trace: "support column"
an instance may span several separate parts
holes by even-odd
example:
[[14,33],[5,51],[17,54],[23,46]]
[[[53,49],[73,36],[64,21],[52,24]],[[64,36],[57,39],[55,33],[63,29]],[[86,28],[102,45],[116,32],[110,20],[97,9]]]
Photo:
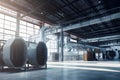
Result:
[[40,29],[40,33],[39,31],[40,35],[40,41],[46,42],[45,39],[45,32],[46,26],[45,28],[44,24],[41,24]]
[[57,52],[60,53],[59,48],[59,33],[57,36]]
[[60,41],[61,45],[61,50],[60,57],[60,61],[64,61],[64,36],[63,31],[63,27],[61,27],[61,31],[60,35],[61,39]]
[[17,13],[17,17],[16,24],[16,30],[15,37],[19,37],[20,29],[20,13]]

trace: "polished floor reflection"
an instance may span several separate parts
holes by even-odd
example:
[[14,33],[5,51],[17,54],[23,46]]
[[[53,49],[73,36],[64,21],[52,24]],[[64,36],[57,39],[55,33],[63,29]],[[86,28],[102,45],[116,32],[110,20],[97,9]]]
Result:
[[41,70],[37,70],[22,72],[9,72],[11,71],[0,72],[0,80],[120,80],[120,62],[116,61],[112,62],[109,61],[105,62],[104,61],[98,62],[89,62],[80,61],[76,62],[63,62],[65,63],[59,62],[60,63],[56,62],[48,62],[48,69]]

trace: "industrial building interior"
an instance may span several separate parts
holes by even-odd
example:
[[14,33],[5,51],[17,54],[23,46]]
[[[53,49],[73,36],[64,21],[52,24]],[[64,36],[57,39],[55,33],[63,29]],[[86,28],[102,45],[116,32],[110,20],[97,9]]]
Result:
[[0,80],[120,80],[120,22],[120,0],[0,0]]

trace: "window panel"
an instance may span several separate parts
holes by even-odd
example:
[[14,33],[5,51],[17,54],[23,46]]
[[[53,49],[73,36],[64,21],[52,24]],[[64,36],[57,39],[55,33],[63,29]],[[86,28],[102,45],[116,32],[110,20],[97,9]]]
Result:
[[21,38],[22,37],[26,37],[26,34],[24,33],[20,33]]
[[38,34],[39,30],[35,29],[35,34]]
[[12,26],[14,27],[11,26],[11,30],[16,31],[16,27]]
[[10,21],[17,23],[16,22],[17,19],[16,19],[12,17],[10,17]]
[[15,32],[11,31],[11,35],[15,35]]
[[5,25],[4,28],[6,29],[10,29],[10,25]]
[[20,25],[20,32],[26,33],[26,26]]
[[4,33],[9,34],[11,34],[11,31],[9,30],[4,30]]
[[26,22],[21,20],[20,23],[21,24],[26,25]]
[[3,40],[3,34],[0,34],[0,40]]
[[34,25],[35,30],[36,29],[39,29],[40,27],[36,25]]
[[33,24],[29,23],[27,23],[28,28],[29,27],[33,27]]
[[29,35],[34,35],[34,33],[29,31],[29,32],[26,33]]
[[20,25],[20,29],[22,29],[26,30],[26,26],[22,25]]
[[32,31],[33,33],[33,28],[27,27],[27,31]]
[[13,37],[12,35],[4,35],[4,40],[7,40]]
[[31,35],[27,34],[26,36],[27,38],[31,37]]
[[1,27],[0,29],[0,33],[3,33],[3,29]]
[[21,34],[22,33],[26,33],[26,30],[24,29],[20,29]]
[[3,24],[4,22],[4,20],[2,19],[0,19],[0,24]]
[[[10,37],[15,35],[16,27],[16,18],[3,14],[0,13],[0,33],[5,35],[3,35],[2,37],[3,38],[3,36],[6,37],[3,39],[6,39],[6,40],[10,38],[12,38]],[[33,24],[25,21],[20,20],[20,36],[24,38],[26,40],[28,40],[35,35],[38,34],[39,30],[39,26]],[[15,14],[16,16],[16,13],[14,11],[10,10],[7,9],[1,6],[0,5],[1,10],[9,14]],[[27,18],[28,20],[31,18]],[[38,38],[39,37],[35,38],[38,39]]]
[[12,21],[11,26],[12,27],[16,27],[16,23],[13,23]]
[[4,14],[1,14],[0,12],[0,18],[3,19],[4,19]]
[[6,15],[5,16],[5,20],[11,20],[11,17]]
[[12,21],[12,22],[16,22],[16,19],[12,17],[5,15],[5,20]]
[[49,40],[47,43],[47,45],[49,53],[56,52],[57,52],[57,41],[53,40]]
[[10,25],[10,21],[6,21],[5,19],[5,25]]
[[3,28],[3,24],[0,23],[0,28]]

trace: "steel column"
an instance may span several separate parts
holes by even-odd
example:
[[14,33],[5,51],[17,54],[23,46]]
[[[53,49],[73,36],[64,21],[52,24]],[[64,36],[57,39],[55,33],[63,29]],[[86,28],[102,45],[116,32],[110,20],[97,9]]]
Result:
[[61,48],[61,52],[58,54],[60,54],[59,59],[60,57],[60,61],[64,61],[64,47],[63,49],[64,45],[64,36],[63,31],[63,27],[61,27],[60,40]]
[[17,13],[17,17],[16,24],[16,32],[15,36],[18,37],[19,37],[20,27],[20,13]]

